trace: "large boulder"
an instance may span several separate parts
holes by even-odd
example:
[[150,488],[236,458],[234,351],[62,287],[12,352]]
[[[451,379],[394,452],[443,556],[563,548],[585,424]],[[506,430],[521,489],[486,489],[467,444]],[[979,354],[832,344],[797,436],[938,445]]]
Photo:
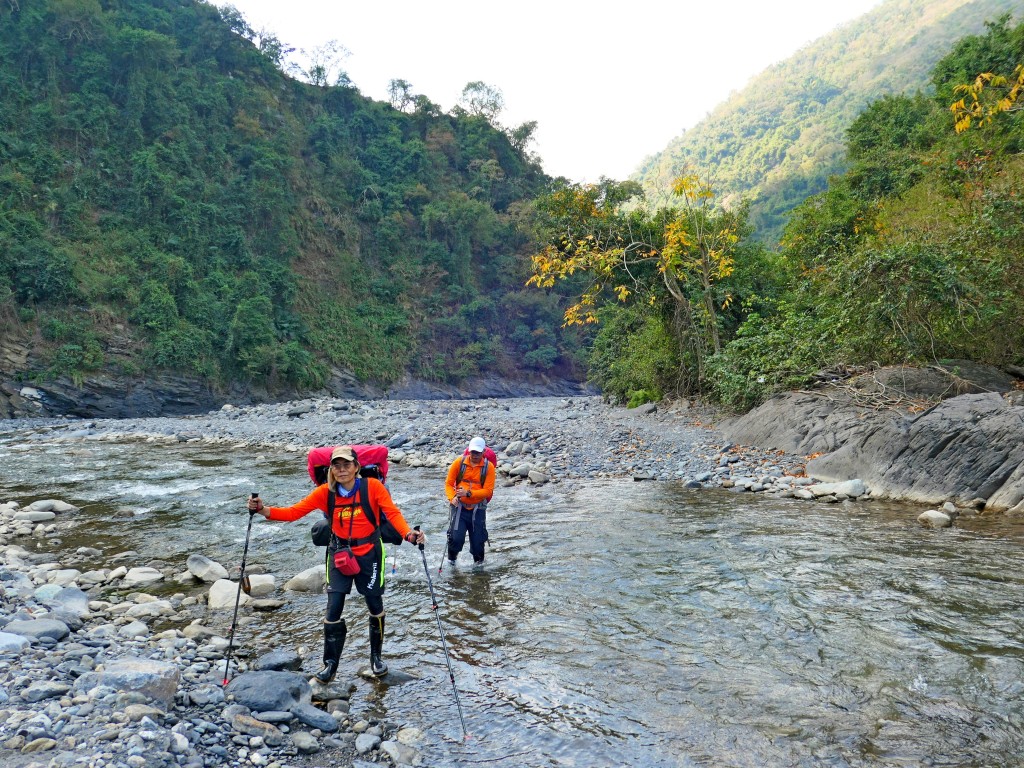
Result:
[[220,579],[213,583],[208,593],[208,608],[213,609],[222,609],[233,608],[236,604],[243,605],[252,600],[249,596],[239,589],[239,583],[226,579]]
[[93,689],[102,686],[112,688],[117,691],[136,692],[167,711],[173,706],[180,676],[179,667],[172,663],[139,658],[125,658],[107,663],[100,669],[84,674],[75,681],[73,689],[75,693],[84,694]]
[[284,584],[284,589],[289,591],[306,592],[319,592],[323,590],[325,586],[325,570],[323,566],[319,565],[307,569],[299,573],[294,576]]
[[215,582],[220,579],[226,579],[229,571],[220,564],[201,554],[192,554],[187,558],[186,565],[189,572],[196,578],[204,582],[211,583]]
[[857,435],[910,413],[907,409],[967,394],[1012,392],[1015,380],[997,368],[958,360],[945,367],[912,368],[905,366],[890,366],[858,375],[843,381],[836,381],[805,391],[781,393],[744,415],[723,421],[717,426],[728,439],[737,443],[807,455],[834,451]]
[[323,732],[332,733],[338,730],[340,726],[339,722],[330,714],[316,707],[309,703],[300,702],[293,705],[290,711],[299,721],[308,726],[319,729]]
[[4,632],[23,636],[31,641],[38,641],[44,638],[59,641],[70,635],[70,628],[63,622],[58,620],[42,618],[44,619],[15,620],[8,622],[4,627]]
[[718,426],[723,435],[734,443],[784,451],[791,454],[804,455],[830,452],[845,444],[866,429],[870,429],[894,417],[890,412],[879,412],[853,406],[850,400],[832,397],[823,392],[791,392],[776,395],[760,406],[739,417],[721,422]]
[[274,576],[270,574],[254,574],[249,577],[250,586],[249,595],[254,598],[260,598],[273,593],[276,588],[276,580]]
[[245,706],[254,712],[279,711],[291,711],[300,704],[307,704],[311,702],[312,690],[310,685],[302,675],[286,671],[254,671],[239,675],[232,679],[225,689],[225,694],[228,699]]
[[164,575],[159,570],[149,567],[136,567],[128,570],[124,577],[122,584],[123,588],[147,586],[163,579]]
[[57,588],[53,593],[41,599],[46,605],[68,611],[80,617],[86,617],[90,615],[89,602],[91,598],[83,591],[76,587]]
[[0,654],[13,654],[25,650],[30,644],[29,638],[24,635],[4,631],[0,631]]

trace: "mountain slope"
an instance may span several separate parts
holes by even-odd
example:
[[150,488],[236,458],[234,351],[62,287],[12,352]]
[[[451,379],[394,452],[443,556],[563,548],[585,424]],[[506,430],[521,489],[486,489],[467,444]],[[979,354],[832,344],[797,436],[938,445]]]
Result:
[[671,141],[663,151],[645,160],[635,176],[655,202],[667,201],[671,181],[688,166],[711,173],[718,193],[728,206],[745,197],[752,202],[751,221],[762,240],[776,241],[791,209],[807,197],[823,190],[828,177],[844,168],[846,130],[867,103],[883,95],[927,88],[929,71],[956,39],[982,30],[985,23],[1005,13],[1024,14],[1022,0],[889,0],[860,18],[815,41],[784,62],[772,66],[715,109],[695,127]]
[[29,353],[3,372],[5,381],[79,380],[98,371],[142,379],[164,370],[188,374],[220,388],[243,382],[273,390],[314,390],[338,375],[387,384],[408,375],[433,382],[459,382],[482,373],[502,376],[573,375],[576,344],[563,343],[557,297],[524,291],[530,245],[519,230],[520,209],[548,183],[544,172],[513,139],[480,115],[459,109],[447,114],[421,95],[401,109],[363,97],[353,86],[303,83],[282,73],[277,49],[257,44],[240,19],[197,0],[25,0],[0,4],[0,332]]

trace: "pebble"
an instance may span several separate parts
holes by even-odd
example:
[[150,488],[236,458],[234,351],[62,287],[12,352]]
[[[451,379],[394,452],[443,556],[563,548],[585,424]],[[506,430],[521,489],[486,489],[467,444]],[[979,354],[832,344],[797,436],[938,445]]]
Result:
[[[295,707],[304,719],[326,718],[334,732],[327,738],[323,731],[303,726],[293,712],[253,711],[227,701],[219,683],[226,646],[224,639],[209,632],[184,633],[193,617],[175,613],[171,605],[183,603],[180,595],[169,599],[148,594],[138,585],[125,602],[99,599],[105,588],[123,590],[126,568],[84,592],[75,585],[34,587],[46,574],[62,571],[57,555],[42,555],[19,544],[20,528],[12,524],[16,501],[0,505],[0,764],[50,768],[87,764],[99,768],[208,768],[238,764],[282,768],[310,766],[311,755],[324,756],[324,764],[349,765],[357,752],[346,700],[326,702],[337,717],[307,705]],[[362,745],[366,758],[375,762],[392,760],[395,750],[379,750],[384,736],[397,738],[398,726],[366,718],[362,729],[376,742]],[[140,606],[149,614],[182,625],[153,634],[145,623],[129,617]],[[231,674],[236,677],[250,671],[239,661]],[[33,764],[13,755],[40,755]],[[414,764],[419,758],[415,751],[401,756]]]

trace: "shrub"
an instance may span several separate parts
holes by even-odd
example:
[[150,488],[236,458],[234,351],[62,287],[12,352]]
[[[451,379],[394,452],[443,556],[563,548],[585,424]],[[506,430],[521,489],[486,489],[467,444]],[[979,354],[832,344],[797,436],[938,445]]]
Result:
[[217,366],[214,361],[212,335],[185,322],[179,322],[174,327],[158,332],[146,354],[147,362],[156,367],[192,372],[208,378],[217,375]]
[[166,332],[176,327],[178,323],[178,310],[176,302],[164,285],[152,280],[143,283],[139,304],[131,317],[132,321],[149,331],[157,333]]
[[623,401],[629,401],[637,397],[645,397],[644,402],[661,399],[665,394],[674,394],[676,378],[680,370],[680,362],[673,335],[660,315],[648,313],[650,308],[631,305],[610,305],[600,310],[601,326],[594,343],[589,360],[589,379],[605,393]]
[[708,361],[708,377],[713,397],[727,407],[742,412],[758,405],[775,392],[805,384],[818,370],[835,362],[840,353],[833,325],[809,312],[781,302],[770,319],[753,312],[739,328],[736,337]]

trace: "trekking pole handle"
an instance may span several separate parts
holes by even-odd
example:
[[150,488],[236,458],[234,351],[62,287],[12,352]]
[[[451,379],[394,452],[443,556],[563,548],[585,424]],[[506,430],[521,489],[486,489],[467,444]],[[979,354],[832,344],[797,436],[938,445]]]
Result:
[[[425,548],[425,546],[423,543],[419,543],[418,547],[422,552]],[[420,530],[420,525],[416,525],[413,530],[419,532]]]
[[[251,492],[250,498],[254,500],[259,499],[259,492]],[[256,514],[257,510],[248,510],[250,518],[255,514]]]

